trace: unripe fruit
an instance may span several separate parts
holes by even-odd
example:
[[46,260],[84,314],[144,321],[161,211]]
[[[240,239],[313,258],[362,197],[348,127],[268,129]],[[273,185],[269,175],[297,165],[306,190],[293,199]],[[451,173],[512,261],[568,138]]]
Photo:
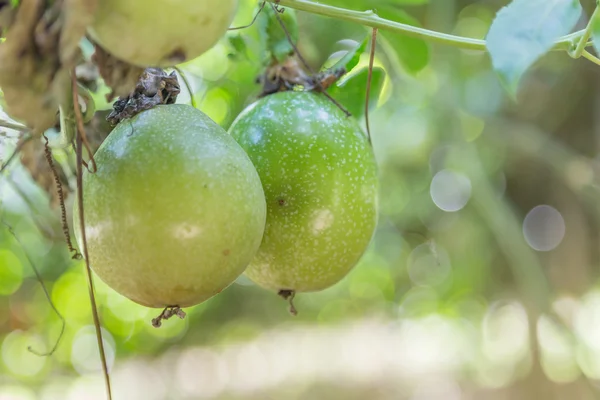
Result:
[[196,58],[215,45],[220,38],[224,36],[237,11],[238,0],[181,0],[173,2],[167,2],[160,0],[100,0],[98,4],[94,22],[88,30],[91,37],[106,50],[118,58],[132,64],[142,67],[169,67]]
[[[91,268],[111,288],[134,301],[147,307],[192,306],[210,298],[232,283],[244,270],[258,249],[264,232],[266,205],[259,177],[247,155],[223,129],[202,112],[187,105],[158,105],[118,124],[95,154],[98,169],[94,174],[85,172],[83,182],[84,206],[87,244]],[[74,208],[74,223],[77,240],[81,249],[78,207]]]
[[323,95],[307,92],[280,92],[261,99],[242,112],[228,131],[246,151],[252,160],[261,178],[267,202],[267,222],[264,239],[256,256],[245,273],[252,281],[265,288],[280,291],[301,292],[318,291],[329,287],[340,281],[355,266],[370,243],[377,222],[377,196],[378,186],[376,162],[367,138],[355,120],[347,116]]

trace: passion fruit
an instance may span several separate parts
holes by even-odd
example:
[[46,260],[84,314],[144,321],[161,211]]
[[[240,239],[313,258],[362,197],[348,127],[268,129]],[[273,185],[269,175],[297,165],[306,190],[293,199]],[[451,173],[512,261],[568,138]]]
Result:
[[256,256],[244,274],[261,287],[277,291],[286,296],[298,292],[320,291],[337,283],[345,277],[358,262],[369,245],[376,227],[378,211],[378,178],[375,158],[366,136],[354,118],[348,117],[335,105],[322,95],[310,92],[296,92],[291,91],[273,94],[260,99],[242,112],[228,130],[248,154],[260,176],[267,203],[267,218],[264,238]]
[[173,2],[167,2],[160,0],[101,0],[98,4],[94,22],[88,30],[91,38],[106,50],[116,57],[131,64],[143,67],[169,67],[196,58],[214,46],[225,34],[237,11],[238,0],[181,0]]
[[[243,150],[227,132],[202,112],[188,105],[176,104],[158,106],[119,123],[94,155],[98,171],[83,175],[85,228],[90,266],[103,281],[117,292],[144,306],[160,308],[170,306],[189,307],[207,300],[227,287],[244,271],[259,247],[265,227],[266,205],[260,179],[251,161]],[[78,208],[75,204],[74,223],[77,241],[81,249]]]

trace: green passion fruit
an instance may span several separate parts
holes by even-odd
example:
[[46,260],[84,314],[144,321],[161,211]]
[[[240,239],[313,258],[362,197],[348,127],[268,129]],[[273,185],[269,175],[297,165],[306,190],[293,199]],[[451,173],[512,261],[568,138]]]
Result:
[[216,44],[220,38],[224,36],[237,11],[238,0],[183,0],[167,2],[160,0],[100,0],[98,4],[94,22],[88,30],[91,38],[116,57],[129,63],[142,67],[169,67],[198,57]]
[[281,92],[263,98],[246,108],[233,123],[229,131],[251,158],[261,178],[267,203],[267,219],[264,237],[256,256],[244,274],[261,287],[278,291],[284,297],[299,292],[319,291],[336,284],[356,265],[371,241],[377,222],[378,183],[376,161],[366,136],[354,118],[348,117],[323,95],[307,92]]
[[[85,229],[90,267],[103,281],[117,292],[142,305],[149,307],[184,307],[198,304],[220,292],[241,275],[259,248],[265,227],[266,205],[260,179],[251,161],[243,150],[227,132],[202,112],[188,105],[177,104],[157,106],[119,123],[94,155],[98,170],[94,173],[85,173],[83,179]],[[77,242],[82,247],[77,203],[74,210],[74,223]]]

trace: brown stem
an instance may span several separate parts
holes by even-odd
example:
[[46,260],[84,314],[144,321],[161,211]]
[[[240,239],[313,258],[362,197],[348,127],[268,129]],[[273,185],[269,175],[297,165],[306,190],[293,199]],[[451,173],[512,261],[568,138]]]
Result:
[[263,0],[263,1],[259,9],[255,14],[250,24],[245,25],[237,27],[229,28],[228,30],[230,31],[243,29],[251,27],[256,21],[258,17],[263,10],[266,4],[266,0]]
[[369,103],[372,80],[373,67],[375,55],[377,34],[378,30],[377,28],[373,28],[372,33],[370,55],[368,73],[366,92],[365,109],[365,121],[369,144],[372,144],[369,119]]
[[[186,76],[181,69],[176,66],[174,68],[179,74],[181,76],[184,83],[189,93],[190,97],[190,101],[191,105],[193,108],[197,108],[197,105],[192,91],[191,86]],[[264,2],[263,5],[264,7]]]
[[[90,162],[92,165],[92,173],[97,171],[97,168],[91,147],[88,141],[84,126],[83,117],[82,113],[78,99],[79,97],[77,77],[75,72],[75,68],[71,69],[72,90],[73,100],[74,98],[73,104],[77,126],[79,132],[79,136],[81,136],[83,145],[84,145],[88,154],[90,158]],[[87,169],[87,163],[86,166]]]
[[[94,323],[103,371],[108,400],[112,400],[112,393],[109,373],[104,346],[100,321],[97,308],[92,273],[90,266],[85,229],[83,191],[83,142],[81,132],[77,132],[76,137],[77,178],[77,192],[78,210],[80,222],[80,230],[83,254],[85,262],[87,279],[88,283],[89,296],[91,304]],[[79,102],[75,101],[75,109],[77,114],[81,117],[81,111],[79,107]],[[76,85],[73,89],[76,90]]]
[[[288,41],[292,47],[296,55],[308,72],[309,71],[314,76],[314,72],[310,66],[300,53],[289,32],[283,21],[279,15],[282,11],[275,5],[271,3],[270,5],[273,9],[275,16],[283,30],[285,34]],[[317,85],[321,85],[318,82]]]
[[[275,16],[283,30],[285,34],[288,41],[292,47],[296,55],[306,69],[311,75],[315,75],[315,73],[299,51],[291,36],[291,35],[284,22],[279,15],[283,10],[278,8],[275,4],[271,3]],[[329,100],[348,116],[352,115],[345,107],[332,97],[323,87],[320,81],[316,78],[315,83],[320,93],[324,94]]]
[[283,289],[278,292],[279,296],[288,301],[289,305],[289,313],[294,316],[297,316],[298,312],[293,303],[296,293],[294,290],[283,290]]
[[47,137],[43,133],[43,137],[45,141],[44,148],[46,160],[53,174],[57,191],[59,198],[59,202],[61,210],[61,216],[62,228],[66,243],[73,259],[81,260],[81,255],[74,247],[71,240],[67,218],[67,217],[63,187],[55,167],[51,150],[49,146]]
[[152,319],[152,323],[153,327],[158,328],[162,325],[162,320],[167,320],[176,314],[180,319],[185,319],[186,313],[178,306],[166,306],[162,311],[157,318]]

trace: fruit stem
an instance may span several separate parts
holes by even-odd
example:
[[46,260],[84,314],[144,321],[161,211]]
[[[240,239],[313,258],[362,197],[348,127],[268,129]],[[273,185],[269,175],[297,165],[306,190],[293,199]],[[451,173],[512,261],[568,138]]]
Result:
[[[374,28],[397,33],[455,47],[464,49],[486,51],[486,40],[470,38],[443,33],[422,28],[386,19],[379,17],[373,10],[363,11],[351,10],[333,6],[322,4],[309,0],[267,0],[267,1],[292,8],[297,10],[356,23]],[[585,34],[585,30],[581,30],[557,39],[552,50],[557,50],[568,51]],[[592,44],[584,42],[583,46],[586,47]]]
[[180,319],[185,319],[186,313],[178,306],[166,306],[157,318],[152,319],[152,323],[153,327],[158,328],[162,325],[162,320],[166,320],[170,318],[176,314]]
[[576,47],[571,55],[574,58],[579,58],[582,56],[586,46],[587,45],[595,25],[596,19],[600,18],[600,7],[596,6],[595,10],[591,16],[587,25],[581,37],[578,42]]
[[[86,230],[84,208],[83,183],[83,149],[84,147],[82,134],[79,130],[83,125],[81,122],[81,111],[79,107],[79,102],[75,101],[74,106],[75,114],[78,122],[75,129],[76,151],[76,158],[77,162],[76,167],[77,198],[79,219],[79,227],[81,238],[82,253],[85,261],[85,270],[87,279],[89,296],[101,363],[104,377],[107,399],[112,400],[112,393],[109,368],[104,347],[104,342],[93,282],[93,274],[90,266],[89,255],[87,245]],[[72,85],[74,97],[77,95],[76,77],[74,68],[71,73]]]
[[600,59],[596,57],[590,53],[584,50],[582,53],[582,56],[595,64],[600,66]]
[[295,296],[296,292],[293,290],[280,290],[278,293],[279,296],[288,301],[289,305],[289,313],[294,316],[297,316],[298,312],[293,303],[293,300]]

